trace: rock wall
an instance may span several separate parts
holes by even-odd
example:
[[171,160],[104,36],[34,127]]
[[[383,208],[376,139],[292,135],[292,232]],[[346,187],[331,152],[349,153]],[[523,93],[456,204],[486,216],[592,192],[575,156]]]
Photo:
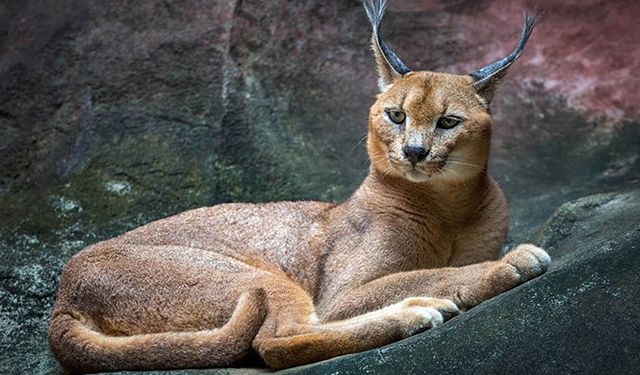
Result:
[[[359,183],[369,169],[364,146],[367,112],[375,94],[374,63],[368,46],[369,27],[358,0],[322,1],[200,1],[196,0],[136,1],[27,0],[0,3],[0,231],[0,329],[4,334],[0,344],[2,373],[45,373],[61,371],[48,354],[45,338],[47,321],[60,270],[68,258],[87,245],[155,219],[190,208],[230,201],[263,201],[287,199],[343,200]],[[640,104],[638,75],[640,28],[635,22],[640,13],[640,3],[629,1],[608,2],[599,0],[553,2],[540,1],[546,15],[494,101],[494,147],[490,168],[509,197],[511,209],[510,244],[531,237],[561,203],[589,194],[627,189],[639,183]],[[518,36],[522,4],[508,1],[477,1],[391,0],[383,28],[384,37],[411,68],[467,73],[509,52]]]

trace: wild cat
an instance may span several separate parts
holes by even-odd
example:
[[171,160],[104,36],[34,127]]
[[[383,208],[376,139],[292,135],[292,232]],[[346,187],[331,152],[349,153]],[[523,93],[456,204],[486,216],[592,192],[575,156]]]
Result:
[[154,222],[88,248],[75,255],[64,268],[50,325],[49,340],[52,351],[67,372],[91,372],[115,370],[215,367],[231,365],[255,350],[269,367],[284,368],[378,347],[436,326],[451,317],[545,272],[551,260],[545,251],[531,244],[521,244],[497,261],[507,228],[506,202],[502,192],[487,171],[491,131],[490,105],[498,82],[521,53],[535,23],[535,17],[527,14],[516,49],[508,56],[469,75],[410,70],[380,37],[380,25],[385,9],[385,1],[366,0],[363,4],[373,28],[372,41],[379,79],[379,92],[369,114],[367,148],[371,163],[369,175],[348,200],[340,204],[317,202],[286,202],[255,204],[226,204],[196,209]]

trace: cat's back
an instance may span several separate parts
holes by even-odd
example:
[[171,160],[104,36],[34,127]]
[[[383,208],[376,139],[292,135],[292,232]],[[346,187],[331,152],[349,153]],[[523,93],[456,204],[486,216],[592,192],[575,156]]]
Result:
[[274,265],[285,270],[295,266],[293,262],[300,252],[313,252],[311,240],[318,237],[323,230],[326,213],[336,205],[324,202],[299,201],[297,202],[243,203],[228,203],[186,211],[139,227],[109,241],[115,245],[119,244],[153,246],[175,245],[209,250],[237,258],[260,260]]
[[163,219],[157,220],[130,231],[116,238],[120,242],[143,245],[164,245],[168,244],[204,248],[209,248],[217,242],[231,246],[254,242],[275,241],[281,244],[283,239],[289,239],[298,232],[304,231],[325,212],[336,205],[330,203],[307,201],[287,202],[251,203],[227,203],[185,211]]

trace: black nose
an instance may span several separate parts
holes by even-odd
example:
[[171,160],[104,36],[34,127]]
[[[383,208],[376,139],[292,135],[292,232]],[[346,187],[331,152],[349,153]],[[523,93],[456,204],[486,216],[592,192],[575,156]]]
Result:
[[406,145],[403,148],[404,153],[406,158],[414,165],[420,161],[424,160],[426,156],[430,153],[424,147],[418,146],[419,147]]

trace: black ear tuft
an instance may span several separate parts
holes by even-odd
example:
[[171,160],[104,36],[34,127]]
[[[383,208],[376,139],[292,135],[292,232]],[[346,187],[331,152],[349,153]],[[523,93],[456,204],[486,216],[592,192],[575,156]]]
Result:
[[540,12],[536,6],[533,9],[524,13],[524,18],[523,27],[517,45],[513,52],[504,58],[494,62],[482,68],[471,74],[474,80],[473,87],[483,96],[489,101],[493,98],[493,94],[495,90],[495,86],[500,79],[506,74],[507,70],[512,63],[519,58],[539,18]]
[[372,26],[372,48],[376,56],[376,60],[378,67],[380,86],[381,90],[392,81],[395,76],[403,75],[411,71],[390,48],[384,40],[380,37],[380,25],[385,13],[386,0],[364,0],[363,5],[369,20]]

